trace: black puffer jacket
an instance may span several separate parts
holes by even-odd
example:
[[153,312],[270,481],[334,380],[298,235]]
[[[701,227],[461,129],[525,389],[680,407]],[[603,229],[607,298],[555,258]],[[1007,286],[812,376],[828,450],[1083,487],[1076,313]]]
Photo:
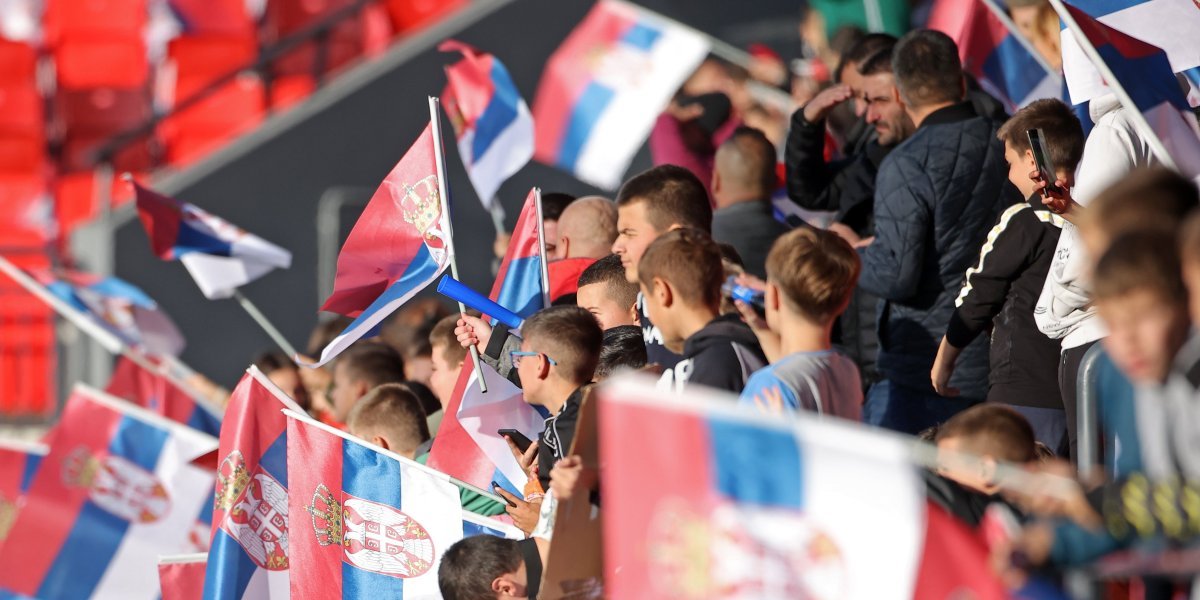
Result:
[[[966,271],[977,258],[987,232],[1003,208],[1022,200],[1008,180],[1003,143],[995,138],[1000,122],[977,116],[970,104],[965,102],[941,109],[928,116],[911,138],[896,147],[881,166],[876,186],[875,211],[876,240],[862,251],[863,267],[858,286],[880,298],[877,323],[880,345],[876,366],[884,377],[901,385],[932,391],[929,374]],[[951,385],[959,389],[965,398],[982,400],[986,394],[988,375],[987,339],[980,337],[961,354]]]

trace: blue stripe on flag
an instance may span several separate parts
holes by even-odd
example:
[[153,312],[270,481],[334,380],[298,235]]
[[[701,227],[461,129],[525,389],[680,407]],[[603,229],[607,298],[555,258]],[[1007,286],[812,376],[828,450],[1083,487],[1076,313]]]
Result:
[[1045,70],[1037,61],[1013,35],[1008,34],[989,55],[982,68],[983,72],[992,83],[1002,88],[1009,101],[1015,106],[1019,106],[1034,90],[1046,76]]
[[1147,3],[1148,0],[1072,0],[1070,4],[1095,18],[1099,18],[1115,12]]
[[642,22],[637,22],[623,35],[620,41],[625,44],[632,46],[641,50],[648,51],[662,36],[661,30],[652,27]]
[[239,544],[225,530],[218,530],[213,539],[205,572],[204,595],[205,600],[229,600],[242,598],[250,580],[258,567]]
[[232,256],[232,247],[230,243],[193,227],[185,221],[181,221],[175,243],[173,247],[175,259],[191,252],[197,252],[219,256]]
[[1161,104],[1168,103],[1178,110],[1186,111],[1190,108],[1164,52],[1159,51],[1151,55],[1137,58],[1128,58],[1111,45],[1105,44],[1096,48],[1104,61],[1140,111],[1144,113]]
[[[107,571],[110,561],[121,545],[130,524],[124,519],[102,509],[89,500],[85,502],[58,555],[44,577],[37,594],[38,598],[88,598]],[[109,455],[122,457],[153,473],[169,435],[167,431],[132,418],[122,417],[108,448]]]
[[152,309],[156,307],[156,303],[138,287],[115,277],[107,277],[96,283],[88,286],[89,289],[106,296],[125,299],[143,308]]
[[524,318],[528,318],[534,313],[543,308],[543,299],[541,275],[541,260],[539,255],[529,257],[515,258],[510,261],[498,294],[497,303]]
[[[342,490],[355,497],[397,508],[401,507],[402,476],[398,462],[353,442],[343,439],[342,474]],[[403,579],[362,570],[344,561],[342,568],[342,586],[344,598],[403,598]]]
[[41,454],[27,454],[25,463],[22,474],[19,491],[23,494],[27,491],[33,479],[36,474],[41,462],[44,457]]
[[287,436],[285,431],[279,435],[276,439],[267,449],[259,460],[259,464],[261,468],[273,477],[284,487],[288,487],[287,454]]
[[201,406],[197,405],[188,419],[186,424],[191,427],[197,430],[218,438],[220,434],[221,422],[218,418]]
[[498,530],[474,523],[464,519],[462,523],[463,529],[463,538],[481,535],[489,535],[503,538],[507,537],[504,533]]
[[493,95],[483,113],[477,120],[475,126],[476,131],[472,143],[472,164],[477,163],[489,149],[497,138],[516,121],[520,96],[503,65],[493,57],[491,76],[493,84]]
[[615,96],[615,91],[592,80],[586,87],[572,109],[571,114],[558,155],[558,166],[573,172],[584,146],[602,113]]
[[74,308],[78,310],[86,313],[90,312],[89,308],[78,298],[73,287],[64,281],[56,280],[46,285],[47,290],[60,299],[69,304]]
[[717,491],[735,502],[758,505],[799,509],[803,504],[801,450],[793,433],[785,430],[769,429],[750,424],[712,418],[708,422],[711,445],[714,480]]
[[[399,280],[393,283],[352,322],[340,335],[346,335],[351,332],[362,328],[364,323],[373,318],[381,318],[376,313],[385,310],[391,311],[398,307],[389,304],[402,300],[415,294],[430,283],[438,273],[439,266],[430,253],[428,247],[422,244]],[[355,339],[366,337],[368,332],[364,332]],[[378,324],[369,331],[378,332]]]

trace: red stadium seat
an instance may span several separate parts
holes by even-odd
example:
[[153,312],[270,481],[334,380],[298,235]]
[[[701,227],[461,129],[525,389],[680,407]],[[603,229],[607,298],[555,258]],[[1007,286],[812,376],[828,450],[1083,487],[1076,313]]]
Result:
[[42,99],[33,85],[0,85],[0,136],[7,135],[41,135],[45,130]]
[[177,103],[206,86],[214,80],[251,63],[257,56],[257,43],[253,37],[217,36],[182,36],[171,41],[168,47],[168,55],[174,68],[175,78],[174,98]]
[[257,78],[245,76],[217,91],[197,104],[166,119],[160,129],[166,148],[168,163],[175,164],[190,162],[225,141],[252,128],[263,118],[265,108],[262,84]]
[[109,136],[124,132],[139,125],[152,115],[150,94],[143,88],[122,88],[100,87],[88,89],[60,88],[55,99],[58,117],[68,137],[90,137]]
[[[52,185],[54,197],[54,210],[58,223],[60,237],[67,238],[74,228],[95,218],[99,209],[95,192],[95,177],[92,171],[63,174],[57,177]],[[113,181],[111,193],[112,207],[118,207],[132,200],[132,195],[128,184],[117,177]],[[139,173],[135,172],[135,178]]]
[[44,247],[50,240],[49,215],[47,210],[50,206],[45,178],[39,173],[27,174],[14,174],[0,173],[0,241],[0,245],[6,248],[21,247]]
[[35,134],[24,135],[20,134],[0,135],[0,171],[29,173],[38,172],[45,166],[47,149],[42,131]]
[[404,34],[424,27],[436,21],[466,5],[468,0],[387,0],[387,7],[392,20],[393,27],[397,34]]
[[[62,159],[60,165],[65,172],[86,171],[94,167],[98,158],[97,153],[104,145],[112,139],[112,135],[99,136],[67,137],[62,147]],[[138,141],[132,141],[121,148],[110,159],[113,168],[118,172],[147,170],[154,166],[153,142],[148,138]]]
[[43,17],[46,44],[52,48],[80,36],[99,36],[132,39],[141,37],[148,18],[147,0],[48,0]]
[[[6,277],[0,277],[0,414],[12,417],[50,417],[57,406],[55,389],[56,355],[53,313],[48,307]],[[7,249],[5,256],[21,268],[46,268],[50,261],[42,248],[33,247],[15,250]]]
[[33,47],[27,44],[11,41],[0,38],[0,86],[21,85],[33,85],[35,81],[36,59],[36,52]]
[[274,79],[271,83],[271,109],[276,110],[283,110],[304,100],[315,90],[315,80],[309,75],[285,75]]
[[145,85],[148,79],[148,63],[145,46],[140,37],[130,38],[116,37],[108,38],[99,37],[95,38],[77,39],[63,43],[53,51],[59,86],[67,88],[93,88],[102,87],[133,88]]

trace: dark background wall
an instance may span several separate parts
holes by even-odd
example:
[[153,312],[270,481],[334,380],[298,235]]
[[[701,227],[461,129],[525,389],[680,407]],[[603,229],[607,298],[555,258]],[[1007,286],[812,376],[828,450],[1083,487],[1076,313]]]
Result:
[[[322,292],[317,289],[316,211],[319,198],[327,189],[340,186],[360,187],[367,198],[428,122],[427,95],[438,95],[445,83],[442,67],[456,57],[429,49],[322,112],[252,150],[248,155],[177,191],[176,195],[292,251],[293,268],[271,274],[243,289],[297,347],[302,349],[317,318]],[[161,262],[150,253],[145,234],[135,219],[120,226],[115,239],[116,275],[142,287],[172,315],[189,341],[182,360],[224,385],[232,384],[257,352],[273,348],[269,339],[233,301],[206,301],[180,264]],[[523,96],[531,103],[545,61],[593,3],[573,0],[516,0],[452,37],[497,55],[506,64]],[[752,41],[769,42],[786,56],[794,56],[801,3],[796,0],[646,0],[641,4],[743,48]],[[489,216],[480,206],[459,159],[450,134],[446,150],[458,260],[463,280],[480,291],[490,288],[493,229]],[[580,195],[600,192],[555,169],[532,162],[502,187],[500,194],[511,225],[530,186]],[[634,173],[649,166],[648,152],[643,148],[630,170]]]

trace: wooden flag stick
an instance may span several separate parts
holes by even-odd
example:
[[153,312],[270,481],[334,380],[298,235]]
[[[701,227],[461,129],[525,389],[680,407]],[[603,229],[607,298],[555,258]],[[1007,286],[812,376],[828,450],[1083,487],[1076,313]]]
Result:
[[[447,226],[447,250],[449,254],[451,275],[456,280],[460,280],[457,265],[452,222],[449,212],[449,197],[445,171],[443,143],[441,133],[439,99],[430,95],[428,99],[429,103],[431,128],[435,146],[434,154],[441,208],[445,215],[445,222]],[[473,362],[480,392],[486,394],[488,390],[484,377],[478,349],[472,344],[468,349]],[[458,302],[460,315],[465,315],[466,308],[463,302]]]
[[240,290],[235,288],[233,291],[233,296],[245,311],[289,358],[295,357],[297,353],[295,349],[282,334],[258,308]]

